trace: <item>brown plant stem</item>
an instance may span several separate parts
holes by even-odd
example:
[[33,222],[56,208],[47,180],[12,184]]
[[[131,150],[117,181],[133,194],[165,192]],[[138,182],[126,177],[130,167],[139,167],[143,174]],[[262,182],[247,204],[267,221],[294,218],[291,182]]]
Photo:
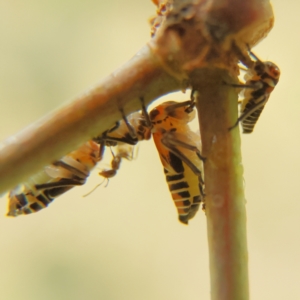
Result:
[[180,83],[161,69],[148,47],[144,46],[132,59],[99,83],[98,85],[71,103],[51,113],[0,144],[0,193],[4,192],[25,180],[40,169],[78,147],[86,141],[108,129],[117,121],[121,119],[120,108],[124,109],[125,114],[141,109],[140,97],[143,97],[146,104],[152,100],[164,94],[181,89]]
[[197,103],[203,148],[202,153],[207,159],[204,165],[206,202],[206,210],[210,265],[211,287],[211,300],[249,300],[248,273],[248,259],[246,229],[246,219],[245,200],[243,186],[243,170],[241,157],[240,138],[238,126],[232,131],[227,130],[237,120],[237,93],[235,89],[223,82],[233,82],[237,79],[229,76],[228,71],[220,69],[205,69],[194,75],[194,81],[193,86],[200,92]]

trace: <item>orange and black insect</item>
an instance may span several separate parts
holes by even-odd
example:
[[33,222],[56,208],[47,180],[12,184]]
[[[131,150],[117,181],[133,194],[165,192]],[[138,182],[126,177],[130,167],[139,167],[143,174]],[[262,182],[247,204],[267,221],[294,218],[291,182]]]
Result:
[[70,153],[52,164],[47,166],[40,172],[29,178],[28,181],[23,184],[21,188],[16,188],[8,193],[8,211],[7,215],[15,217],[19,215],[34,213],[46,207],[57,197],[68,191],[75,186],[79,186],[84,184],[91,171],[99,160],[99,145],[93,141],[89,141],[78,149]]
[[195,112],[193,109],[194,103],[191,101],[182,102],[168,101],[154,108],[149,114],[152,125],[152,135],[161,160],[168,185],[174,202],[178,212],[180,222],[187,224],[190,219],[194,217],[204,199],[204,182],[202,177],[203,171],[202,161],[205,159],[200,154],[201,146],[200,136],[192,131],[188,124],[195,116]]
[[255,60],[253,67],[247,69],[245,76],[246,81],[244,85],[232,85],[234,86],[243,88],[242,92],[244,95],[241,101],[240,116],[235,124],[228,130],[235,128],[240,121],[244,132],[242,133],[252,133],[254,127],[257,122],[260,115],[270,96],[270,94],[274,89],[279,79],[280,75],[280,71],[277,65],[269,61],[263,62],[255,55],[250,51],[249,52],[250,54]]
[[45,208],[59,196],[63,194],[75,186],[83,185],[92,170],[98,162],[102,160],[106,146],[117,146],[117,155],[113,157],[111,170],[103,170],[99,175],[108,178],[115,176],[120,166],[122,157],[129,159],[129,153],[133,147],[129,145],[135,145],[140,139],[149,139],[151,136],[151,129],[144,125],[145,119],[141,113],[132,113],[127,119],[121,110],[123,118],[116,126],[102,134],[101,136],[85,143],[82,147],[68,154],[61,159],[45,167],[43,170],[29,178],[27,182],[9,192],[8,199],[8,216],[15,216],[33,213]]
[[[117,123],[116,126],[97,139],[98,142],[109,146],[125,143],[134,145],[139,141],[149,139],[152,135],[162,163],[170,191],[179,215],[179,220],[183,223],[187,224],[190,219],[194,217],[204,199],[204,184],[202,176],[203,171],[202,162],[203,158],[200,153],[201,147],[200,137],[190,129],[188,123],[195,117],[194,102],[190,101],[182,102],[168,101],[154,108],[148,115],[143,104],[142,114],[138,112],[130,115],[127,123],[123,115],[123,120]],[[104,170],[100,175],[109,178],[114,176],[124,155],[116,155],[112,161],[112,168],[108,170]],[[128,129],[128,122],[136,132],[135,139]],[[125,159],[127,155],[128,151],[125,151]]]
[[33,176],[24,184],[22,190],[14,189],[9,194],[9,201],[8,216],[16,216],[36,212],[46,207],[57,197],[75,186],[84,184],[90,172],[103,157],[106,146],[115,147],[115,153],[111,162],[111,169],[105,169],[98,174],[108,179],[116,175],[122,159],[131,159],[133,146],[139,141],[150,139],[152,133],[163,166],[168,185],[179,214],[179,220],[186,224],[195,215],[204,199],[202,172],[201,144],[199,135],[191,131],[188,124],[195,117],[194,104],[191,100],[181,103],[173,101],[168,101],[153,109],[148,116],[144,104],[142,112],[137,112],[125,117],[122,111],[123,119],[114,126],[92,141],[88,142],[78,149],[65,156],[60,160],[44,168],[44,170]]

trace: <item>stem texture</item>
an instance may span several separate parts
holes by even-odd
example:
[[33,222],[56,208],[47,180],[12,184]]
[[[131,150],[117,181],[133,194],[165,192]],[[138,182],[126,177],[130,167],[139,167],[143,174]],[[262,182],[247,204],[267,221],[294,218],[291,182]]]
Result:
[[248,259],[246,229],[246,219],[245,200],[243,186],[243,170],[241,157],[240,138],[238,126],[232,131],[227,130],[237,120],[237,93],[234,88],[223,83],[234,82],[235,78],[229,77],[226,70],[217,69],[209,70],[201,70],[194,85],[199,91],[198,105],[199,119],[203,148],[203,154],[207,159],[204,165],[205,181],[207,227],[209,247],[211,286],[211,300],[249,300],[248,275]]

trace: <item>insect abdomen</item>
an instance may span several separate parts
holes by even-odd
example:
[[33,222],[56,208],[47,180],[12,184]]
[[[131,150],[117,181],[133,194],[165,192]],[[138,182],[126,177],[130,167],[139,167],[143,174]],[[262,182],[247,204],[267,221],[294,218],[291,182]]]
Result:
[[[201,198],[200,194],[196,195],[192,189],[196,184],[197,188],[198,186],[197,176],[191,178],[195,180],[189,180],[185,177],[184,173],[171,174],[165,169],[166,176],[166,180],[168,184],[172,197],[178,212],[179,221],[187,225],[190,219],[194,217],[199,208],[201,202]],[[190,182],[195,181],[197,182]]]

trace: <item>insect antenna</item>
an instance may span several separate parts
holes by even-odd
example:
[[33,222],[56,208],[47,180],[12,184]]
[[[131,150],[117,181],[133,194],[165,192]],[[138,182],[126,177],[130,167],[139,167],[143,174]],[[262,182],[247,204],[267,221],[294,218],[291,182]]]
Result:
[[98,184],[90,191],[82,196],[82,197],[86,197],[93,193],[97,188],[103,184],[105,180],[107,180],[107,184],[104,186],[107,187],[109,180],[108,178],[104,178],[102,182]]

